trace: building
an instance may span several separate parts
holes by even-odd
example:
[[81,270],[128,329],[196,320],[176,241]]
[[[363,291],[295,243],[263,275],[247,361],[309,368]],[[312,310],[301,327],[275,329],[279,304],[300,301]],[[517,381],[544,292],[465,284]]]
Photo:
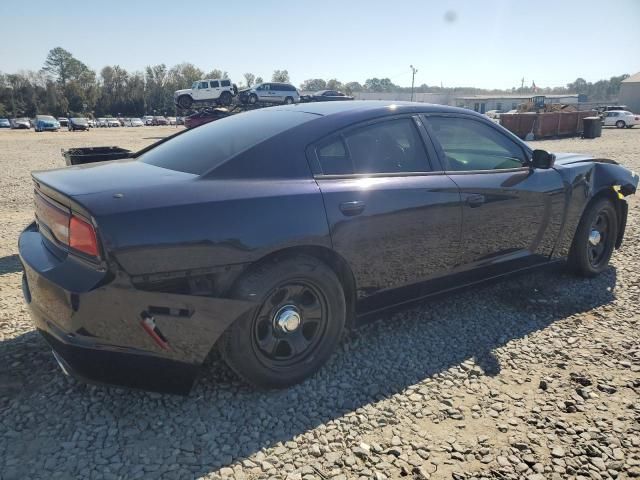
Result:
[[[537,95],[531,94],[526,94],[522,95],[476,95],[455,97],[455,106],[466,108],[482,113],[492,110],[497,110],[501,112],[517,109],[520,104],[529,102],[532,97]],[[556,95],[555,94],[544,95],[546,104],[576,104],[580,102],[586,101],[586,97],[576,94]]]
[[627,106],[629,110],[635,113],[640,113],[640,72],[637,73],[622,81],[619,96],[619,104]]

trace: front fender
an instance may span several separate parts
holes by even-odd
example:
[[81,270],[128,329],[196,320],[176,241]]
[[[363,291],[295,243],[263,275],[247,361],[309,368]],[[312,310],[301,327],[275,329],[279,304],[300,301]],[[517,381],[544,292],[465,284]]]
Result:
[[586,208],[593,199],[605,195],[610,196],[615,202],[618,213],[620,227],[616,244],[616,249],[621,246],[623,238],[628,208],[625,197],[636,193],[639,178],[637,174],[610,160],[585,158],[576,160],[570,163],[561,164],[554,167],[562,176],[565,186],[565,194],[566,204],[561,231],[552,256],[559,257],[568,255],[577,227]]

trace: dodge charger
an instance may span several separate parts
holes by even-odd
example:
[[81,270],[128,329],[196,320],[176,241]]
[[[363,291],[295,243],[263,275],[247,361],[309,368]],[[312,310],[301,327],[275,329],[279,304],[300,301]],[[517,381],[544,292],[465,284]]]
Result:
[[535,150],[486,117],[464,109],[424,104],[358,101],[303,104],[262,109],[233,115],[165,139],[130,158],[32,173],[36,220],[19,235],[19,253],[24,268],[23,293],[34,321],[64,371],[85,380],[160,391],[188,393],[206,356],[215,348],[240,378],[259,388],[283,388],[302,381],[322,367],[336,347],[344,331],[366,315],[440,293],[562,260],[577,274],[593,277],[607,269],[613,251],[621,246],[627,217],[626,196],[635,193],[639,177],[610,159]]

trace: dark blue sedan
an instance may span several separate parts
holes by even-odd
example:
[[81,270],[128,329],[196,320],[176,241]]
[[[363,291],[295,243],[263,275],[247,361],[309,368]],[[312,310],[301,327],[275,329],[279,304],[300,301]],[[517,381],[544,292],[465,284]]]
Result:
[[591,277],[606,269],[613,251],[622,244],[628,209],[625,197],[635,193],[638,177],[612,160],[534,150],[488,118],[467,110],[426,104],[354,101],[304,104],[241,113],[190,130],[137,153],[135,158],[34,173],[36,221],[20,235],[19,248],[24,269],[23,292],[37,328],[48,341],[64,371],[89,380],[164,391],[188,392],[204,359],[216,347],[233,370],[252,385],[265,388],[290,386],[317,372],[335,349],[344,330],[366,315],[460,287],[564,259],[575,272]]

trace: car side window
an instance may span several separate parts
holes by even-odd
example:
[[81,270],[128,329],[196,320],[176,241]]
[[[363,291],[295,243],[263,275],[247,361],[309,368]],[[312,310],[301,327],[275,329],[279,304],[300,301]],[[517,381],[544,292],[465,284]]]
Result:
[[231,85],[230,80],[222,80],[221,82],[221,86],[224,87],[229,87]]
[[424,145],[413,120],[408,117],[396,120],[384,121],[349,131],[340,137],[336,137],[324,143],[316,150],[323,174],[328,175],[426,172],[430,170]]
[[442,147],[446,158],[447,170],[454,171],[495,170],[517,168],[523,167],[526,163],[525,153],[519,145],[494,128],[479,121],[467,118],[455,117],[440,117],[434,116],[427,119],[433,134]]
[[219,82],[217,81],[212,81],[210,82],[211,88],[218,88],[219,86]]
[[208,82],[202,81],[204,82],[200,82],[199,87],[199,89],[204,89],[209,88],[209,86]]

